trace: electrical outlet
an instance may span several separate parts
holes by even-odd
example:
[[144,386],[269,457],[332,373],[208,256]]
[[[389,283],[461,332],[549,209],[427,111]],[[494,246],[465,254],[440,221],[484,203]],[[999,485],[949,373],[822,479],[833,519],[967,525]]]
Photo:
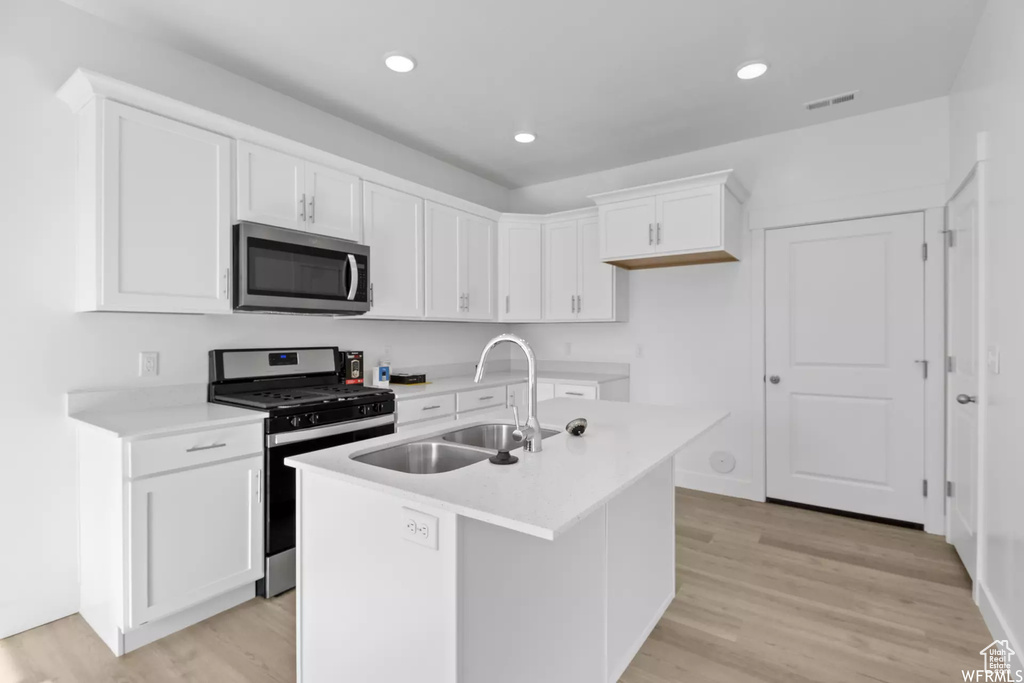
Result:
[[139,377],[156,377],[159,373],[159,352],[140,352],[139,357]]
[[408,508],[401,508],[402,516],[402,537],[409,541],[436,550],[438,546],[438,518],[434,516]]
[[390,360],[394,348],[390,345],[385,345],[383,349],[384,358]]
[[635,348],[635,357],[639,359],[639,358],[643,358],[643,347],[641,344],[637,344]]
[[998,346],[992,345],[987,348],[987,366],[990,373],[994,375],[1000,374],[1001,356],[1000,350]]

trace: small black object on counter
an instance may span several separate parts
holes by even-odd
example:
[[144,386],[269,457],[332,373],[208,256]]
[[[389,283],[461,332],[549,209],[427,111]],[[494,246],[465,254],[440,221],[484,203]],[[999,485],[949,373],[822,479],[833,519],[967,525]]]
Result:
[[570,421],[565,428],[568,433],[574,436],[582,436],[588,425],[586,418],[577,418]]
[[510,465],[515,463],[519,460],[517,456],[512,456],[509,451],[499,451],[496,455],[489,458],[490,462],[497,465]]

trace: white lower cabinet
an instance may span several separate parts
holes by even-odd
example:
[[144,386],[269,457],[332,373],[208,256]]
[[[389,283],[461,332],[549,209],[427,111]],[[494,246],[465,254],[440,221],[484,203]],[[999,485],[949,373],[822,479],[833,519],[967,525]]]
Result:
[[551,399],[555,397],[555,387],[554,383],[548,382],[538,382],[537,389],[537,394],[538,402]]
[[263,577],[263,492],[265,485],[262,445],[263,427],[262,422],[213,428],[150,438],[124,439],[88,427],[78,428],[80,565],[80,613],[110,649],[119,656],[254,597],[256,581]]
[[129,626],[134,628],[202,602],[241,585],[254,582],[263,576],[263,540],[262,480],[263,458],[262,454],[254,456],[128,482],[128,508]]

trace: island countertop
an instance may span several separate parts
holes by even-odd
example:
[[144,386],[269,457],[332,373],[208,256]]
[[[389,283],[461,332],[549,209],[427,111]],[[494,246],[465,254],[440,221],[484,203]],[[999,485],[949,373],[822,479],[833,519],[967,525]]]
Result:
[[[482,412],[470,420],[430,426],[402,428],[401,433],[287,458],[284,463],[299,470],[337,478],[415,503],[434,507],[551,541],[728,416],[726,411],[688,409],[632,403],[561,398],[541,402],[538,407],[540,426],[560,431],[556,436],[545,438],[540,453],[514,452],[520,459],[516,465],[496,466],[485,460],[450,472],[412,475],[358,462],[351,457],[397,444],[416,441],[482,423],[512,423],[506,407]],[[577,417],[585,417],[590,424],[582,437],[572,437],[564,431],[565,424]]]

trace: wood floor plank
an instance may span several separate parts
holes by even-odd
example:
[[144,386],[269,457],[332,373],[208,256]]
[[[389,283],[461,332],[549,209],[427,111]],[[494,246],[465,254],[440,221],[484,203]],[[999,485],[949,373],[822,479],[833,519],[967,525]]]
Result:
[[[626,683],[908,683],[962,680],[959,670],[979,666],[978,651],[991,640],[970,593],[970,583],[954,552],[941,538],[917,531],[799,509],[676,489],[677,596],[620,681]],[[289,683],[295,680],[295,595],[293,591],[272,600],[255,599],[120,658],[114,657],[77,614],[0,641],[0,683],[183,683]]]

